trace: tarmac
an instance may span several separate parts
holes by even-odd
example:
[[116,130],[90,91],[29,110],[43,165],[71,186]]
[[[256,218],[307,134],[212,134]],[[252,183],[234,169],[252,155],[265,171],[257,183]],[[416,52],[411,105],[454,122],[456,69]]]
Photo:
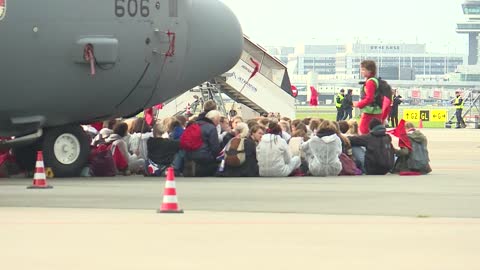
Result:
[[0,179],[0,269],[316,269],[323,268],[334,269],[480,269],[480,263],[477,258],[480,247],[480,182],[477,173],[480,163],[480,130],[464,129],[422,129],[429,139],[429,149],[433,173],[427,176],[403,177],[394,175],[376,176],[315,178],[177,178],[177,192],[180,205],[186,214],[174,215],[156,214],[162,200],[164,179],[136,177],[53,179],[48,182],[55,187],[50,190],[26,190],[32,179]]

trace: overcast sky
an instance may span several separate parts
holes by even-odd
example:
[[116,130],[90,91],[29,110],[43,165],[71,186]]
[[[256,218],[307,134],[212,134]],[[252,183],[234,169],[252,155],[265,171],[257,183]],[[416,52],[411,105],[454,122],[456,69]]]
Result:
[[461,5],[465,0],[328,0],[221,0],[231,8],[238,17],[242,25],[244,33],[263,46],[274,45],[295,45],[300,43],[315,44],[330,44],[351,42],[357,38],[371,42],[378,42],[380,38],[383,43],[390,42],[422,43],[426,43],[428,51],[465,54],[467,50],[467,35],[455,33],[456,23],[463,20]]

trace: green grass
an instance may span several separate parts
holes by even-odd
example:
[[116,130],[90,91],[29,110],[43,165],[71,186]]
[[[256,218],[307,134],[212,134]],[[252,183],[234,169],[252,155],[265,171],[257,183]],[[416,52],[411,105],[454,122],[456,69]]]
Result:
[[328,120],[336,120],[336,114],[328,113],[301,113],[297,112],[296,115],[296,119],[312,118],[320,118]]
[[[423,127],[426,128],[445,128],[445,123],[441,122],[423,122]],[[417,127],[419,126],[419,122],[411,122]]]
[[297,107],[296,114],[296,118],[299,119],[310,118],[320,118],[328,120],[336,120],[336,108],[333,106],[324,106],[312,107],[308,107],[302,106],[304,107]]

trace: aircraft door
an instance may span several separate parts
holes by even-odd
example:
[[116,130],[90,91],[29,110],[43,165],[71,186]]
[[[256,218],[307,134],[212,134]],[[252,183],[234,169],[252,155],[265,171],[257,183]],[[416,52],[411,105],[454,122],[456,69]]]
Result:
[[151,30],[148,34],[145,41],[145,60],[150,66],[150,74],[154,82],[151,95],[146,104],[150,106],[158,103],[179,94],[176,89],[177,81],[182,73],[178,72],[181,68],[183,61],[186,48],[186,38],[187,32],[185,18],[178,14],[187,14],[186,12],[180,13],[179,10],[187,10],[190,1],[181,2],[177,0],[164,0],[151,3],[152,8],[150,8],[151,12],[150,16]]
[[[151,30],[148,34],[145,41],[146,46],[145,49],[145,57],[147,62],[154,66],[160,64],[160,61],[163,61],[168,49],[170,43],[172,38],[169,34],[168,30],[162,27],[163,7],[163,3],[166,1],[158,1],[152,4],[152,8],[150,9],[152,13],[150,17],[151,21]],[[164,21],[163,25],[165,25]]]

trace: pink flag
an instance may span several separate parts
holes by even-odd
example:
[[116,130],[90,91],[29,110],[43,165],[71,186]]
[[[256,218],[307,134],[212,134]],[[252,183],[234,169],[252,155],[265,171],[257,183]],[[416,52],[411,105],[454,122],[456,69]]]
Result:
[[297,97],[298,95],[298,89],[295,87],[297,86],[291,85],[291,89],[293,97]]
[[318,106],[318,93],[316,89],[312,86],[310,87],[311,93],[310,106]]
[[255,66],[255,67],[250,77],[249,76],[249,80],[255,76],[259,71],[260,67],[260,63],[256,61],[252,58],[250,58],[250,60]]
[[399,146],[409,148],[407,149],[412,150],[411,142],[410,141],[407,134],[405,127],[405,121],[406,120],[402,119],[397,127],[397,128],[387,132],[388,133],[398,138],[399,138]]
[[153,108],[148,108],[144,110],[144,115],[146,123],[150,126],[154,125],[153,124],[154,117],[153,116]]

